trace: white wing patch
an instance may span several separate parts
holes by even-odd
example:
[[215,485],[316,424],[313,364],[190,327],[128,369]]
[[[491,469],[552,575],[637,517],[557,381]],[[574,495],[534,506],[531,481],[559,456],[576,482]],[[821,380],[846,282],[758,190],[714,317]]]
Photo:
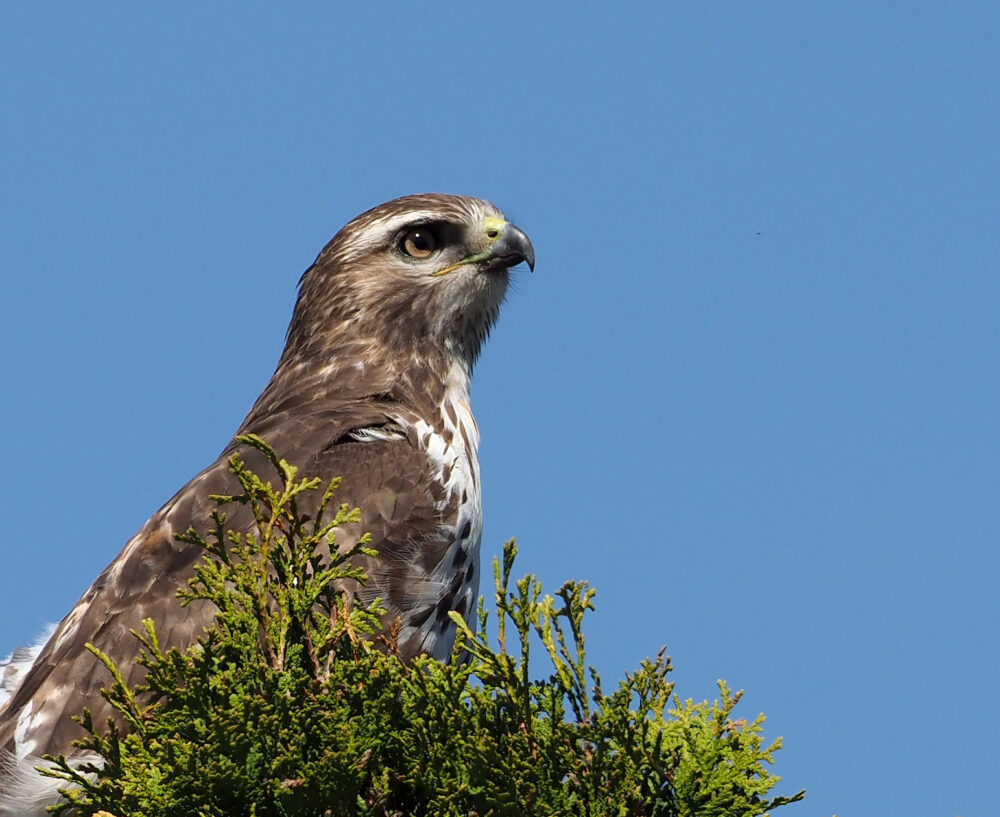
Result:
[[376,426],[357,428],[349,432],[347,436],[356,441],[363,442],[367,442],[406,439],[406,433],[401,427],[394,425],[384,425],[380,426]]

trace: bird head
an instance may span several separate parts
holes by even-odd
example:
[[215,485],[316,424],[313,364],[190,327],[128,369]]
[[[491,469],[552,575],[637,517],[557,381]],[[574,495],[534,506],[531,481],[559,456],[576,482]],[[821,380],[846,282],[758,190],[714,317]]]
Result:
[[470,369],[498,315],[508,285],[510,268],[522,262],[534,269],[534,249],[526,234],[506,220],[502,212],[491,203],[474,198],[440,194],[422,194],[403,197],[378,206],[354,218],[332,239],[304,276],[288,339],[311,347],[325,339],[345,343],[369,341],[369,347],[411,352],[421,349],[441,349],[467,362]]

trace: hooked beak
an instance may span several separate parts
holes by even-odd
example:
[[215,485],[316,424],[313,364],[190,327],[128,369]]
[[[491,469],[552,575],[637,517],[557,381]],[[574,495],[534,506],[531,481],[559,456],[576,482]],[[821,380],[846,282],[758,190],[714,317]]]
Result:
[[527,235],[513,224],[505,223],[500,236],[491,247],[489,254],[491,258],[502,261],[508,268],[524,261],[528,266],[533,273],[535,261],[533,245]]

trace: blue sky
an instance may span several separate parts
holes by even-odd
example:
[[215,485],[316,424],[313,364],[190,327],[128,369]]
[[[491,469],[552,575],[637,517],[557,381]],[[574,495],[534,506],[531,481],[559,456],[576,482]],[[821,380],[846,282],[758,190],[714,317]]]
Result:
[[712,697],[717,677],[746,690],[743,715],[768,714],[767,735],[784,735],[779,792],[809,791],[788,815],[975,815],[995,812],[1000,481],[1000,106],[1000,12],[992,2],[694,3],[295,6],[296,14],[235,2],[154,12],[125,3],[28,5],[0,10],[0,353],[2,384],[0,655],[59,618],[146,518],[219,452],[268,378],[279,355],[299,276],[334,232],[356,213],[396,195],[436,189],[491,198],[534,239],[538,266],[518,279],[476,374],[473,397],[482,436],[486,559],[517,535],[522,572],[536,572],[553,591],[566,578],[588,578],[599,590],[588,643],[608,682],[667,644],[681,697]]

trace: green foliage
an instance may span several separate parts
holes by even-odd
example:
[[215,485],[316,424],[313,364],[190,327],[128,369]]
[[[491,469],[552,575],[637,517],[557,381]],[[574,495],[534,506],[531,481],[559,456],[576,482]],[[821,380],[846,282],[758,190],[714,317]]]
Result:
[[[453,613],[460,630],[452,662],[420,659],[405,667],[394,653],[393,628],[382,631],[379,601],[366,606],[346,590],[365,581],[351,559],[370,550],[366,541],[344,554],[335,549],[336,528],[359,517],[344,505],[329,513],[337,484],[303,478],[256,436],[242,440],[263,452],[278,473],[277,486],[265,482],[234,456],[231,465],[244,493],[215,498],[220,508],[206,539],[192,529],[181,538],[205,548],[205,556],[181,601],[210,600],[219,610],[214,626],[188,651],[161,648],[151,621],[138,634],[146,680],[131,690],[109,658],[96,650],[113,680],[105,695],[120,716],[100,729],[86,712],[80,720],[90,736],[78,745],[104,762],[79,769],[60,757],[50,774],[68,780],[65,809],[132,817],[375,815],[760,815],[803,796],[767,797],[778,779],[766,770],[780,741],[764,745],[761,716],[751,722],[731,718],[740,696],[721,683],[719,702],[679,701],[667,676],[671,665],[662,652],[605,694],[598,674],[586,664],[582,620],[595,595],[586,583],[568,582],[552,597],[530,575],[510,585],[516,549],[511,541],[495,565],[497,642],[490,646],[487,611],[480,600],[478,632]],[[256,524],[246,533],[228,530],[223,509],[234,502],[250,507]],[[311,516],[299,510],[303,494],[324,490]],[[536,677],[539,648],[549,676]]]

